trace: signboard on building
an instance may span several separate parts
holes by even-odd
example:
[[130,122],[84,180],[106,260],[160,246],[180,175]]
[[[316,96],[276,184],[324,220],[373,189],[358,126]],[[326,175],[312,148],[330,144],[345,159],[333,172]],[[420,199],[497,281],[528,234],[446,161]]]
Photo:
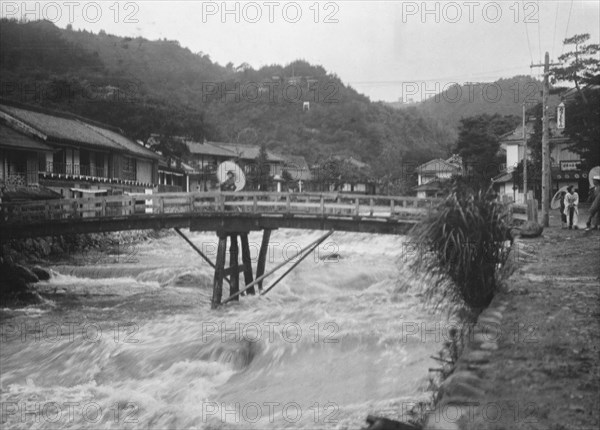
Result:
[[565,117],[566,113],[565,110],[565,106],[563,102],[561,102],[557,108],[557,129],[564,129],[565,127]]
[[560,164],[560,170],[563,171],[572,171],[579,170],[580,168],[581,161],[561,161]]

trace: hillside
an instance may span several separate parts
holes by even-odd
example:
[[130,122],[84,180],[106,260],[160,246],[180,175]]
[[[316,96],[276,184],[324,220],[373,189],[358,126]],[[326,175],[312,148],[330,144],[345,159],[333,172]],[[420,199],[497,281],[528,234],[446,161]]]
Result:
[[[76,113],[121,128],[132,138],[144,140],[152,133],[187,135],[194,138],[245,143],[266,142],[269,149],[304,156],[312,163],[334,154],[347,154],[376,166],[378,173],[391,175],[400,163],[418,163],[436,156],[444,156],[452,142],[446,130],[414,109],[396,110],[382,103],[374,103],[343,83],[335,74],[327,72],[323,67],[300,60],[286,66],[274,65],[255,70],[246,64],[221,66],[202,53],[193,53],[175,41],[134,39],[59,28],[46,21],[24,23],[3,19],[0,31],[0,74],[2,97]],[[309,102],[308,110],[303,109],[305,102]]]
[[541,102],[542,94],[542,82],[529,76],[516,76],[509,79],[502,79],[489,83],[482,82],[478,83],[470,83],[462,86],[456,85],[439,94],[419,103],[405,104],[397,102],[389,105],[397,109],[404,109],[409,106],[434,121],[438,126],[452,130],[454,137],[461,119],[482,114],[492,115],[496,114],[521,116],[523,100],[527,102],[527,109],[531,108],[537,103]]

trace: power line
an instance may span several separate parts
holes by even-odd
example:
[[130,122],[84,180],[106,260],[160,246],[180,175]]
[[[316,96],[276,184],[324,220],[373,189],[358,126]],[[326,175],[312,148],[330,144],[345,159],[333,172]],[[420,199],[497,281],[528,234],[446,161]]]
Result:
[[560,2],[558,0],[556,3],[555,20],[553,36],[552,54],[553,58],[555,54],[555,44],[557,29],[558,15]]
[[[540,19],[540,15],[538,14],[537,24],[538,36],[538,43],[539,57],[541,63],[542,54],[541,53],[541,36]],[[540,10],[539,5],[539,0],[537,0],[537,8],[538,12]]]
[[[530,41],[528,30],[528,28],[526,20],[524,20],[526,33],[527,39],[527,43],[530,55],[531,63],[532,65],[533,63],[533,58]],[[523,5],[524,7],[524,0],[522,0]]]
[[[374,81],[348,81],[348,85],[369,85],[374,86],[397,85],[409,83],[438,82],[440,81],[457,80],[467,79],[467,76],[458,75],[452,76],[411,79],[400,80]],[[524,68],[519,66],[510,68],[494,70],[469,75],[469,79],[491,77],[489,78],[495,80],[498,78],[491,78],[492,74],[517,70]]]
[[[573,9],[574,0],[571,0],[571,2],[569,12],[568,19],[565,32],[565,40],[568,36],[568,31],[571,17],[572,7]],[[563,47],[561,53],[561,57],[563,53],[564,54],[565,45],[563,42]]]

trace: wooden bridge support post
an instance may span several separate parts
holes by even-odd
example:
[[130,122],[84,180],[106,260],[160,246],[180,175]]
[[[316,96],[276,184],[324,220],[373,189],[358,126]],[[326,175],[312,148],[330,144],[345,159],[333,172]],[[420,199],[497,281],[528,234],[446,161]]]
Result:
[[[236,233],[235,234],[230,235],[230,269],[231,273],[230,284],[230,296],[231,296],[239,292],[239,272],[238,259],[239,251],[237,237]],[[234,300],[239,301],[239,296],[235,296]]]
[[211,308],[214,309],[220,305],[222,297],[222,288],[223,284],[225,259],[226,255],[227,240],[227,236],[221,233],[217,233],[219,240],[216,263],[215,264],[215,272],[213,286],[213,294],[211,304]]
[[[256,274],[257,279],[261,277],[264,274],[268,249],[268,247],[270,240],[271,233],[271,229],[264,229],[263,234],[261,245],[258,258]],[[262,280],[258,284],[258,290],[262,292]]]
[[[240,234],[242,252],[242,261],[244,268],[244,277],[245,285],[248,285],[253,282],[253,274],[251,258],[247,232]],[[247,294],[254,295],[255,291],[254,286],[247,291]]]

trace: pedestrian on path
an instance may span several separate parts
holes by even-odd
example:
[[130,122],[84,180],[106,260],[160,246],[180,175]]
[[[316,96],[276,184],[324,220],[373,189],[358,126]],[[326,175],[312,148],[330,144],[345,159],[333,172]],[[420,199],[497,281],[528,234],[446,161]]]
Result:
[[588,219],[586,223],[586,232],[592,229],[596,229],[600,228],[600,176],[593,177],[594,189],[591,198],[593,198],[592,204],[590,208],[590,213]]
[[567,189],[567,193],[564,200],[565,208],[564,214],[567,216],[568,224],[568,229],[577,229],[578,217],[578,211],[579,197],[577,192],[571,184]]
[[562,192],[560,195],[560,207],[561,221],[561,225],[562,229],[568,228],[567,227],[567,217],[565,211],[565,200],[566,192]]

